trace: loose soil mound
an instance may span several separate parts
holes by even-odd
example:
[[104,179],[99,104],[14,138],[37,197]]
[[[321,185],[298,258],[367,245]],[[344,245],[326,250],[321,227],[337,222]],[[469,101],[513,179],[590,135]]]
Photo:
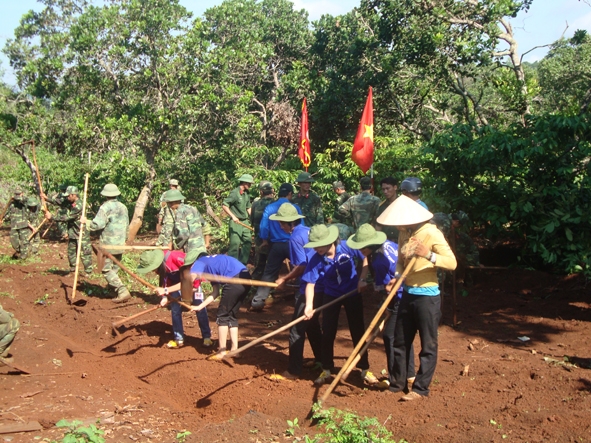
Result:
[[[0,232],[0,303],[23,324],[11,349],[15,364],[31,371],[27,377],[8,367],[0,367],[0,426],[38,420],[46,430],[12,435],[14,442],[60,439],[64,432],[52,426],[61,419],[80,419],[93,422],[99,419],[108,441],[174,442],[179,431],[190,430],[186,442],[275,442],[294,441],[285,437],[286,420],[300,419],[296,437],[318,432],[309,420],[311,406],[324,389],[312,385],[319,371],[307,368],[301,381],[275,382],[267,377],[287,369],[287,331],[248,351],[231,366],[205,360],[211,349],[203,347],[195,315],[183,314],[187,337],[184,348],[172,350],[163,347],[171,338],[170,313],[164,309],[156,311],[121,329],[119,336],[113,334],[111,322],[139,312],[157,302],[157,297],[135,290],[131,302],[117,306],[108,299],[101,276],[84,277],[77,297],[87,302],[83,307],[69,304],[74,275],[63,275],[67,265],[65,243],[43,244],[40,260],[24,263],[8,260],[11,251],[6,228]],[[408,403],[399,402],[400,394],[378,391],[363,385],[358,372],[353,372],[346,383],[337,387],[326,406],[352,410],[361,416],[376,416],[396,437],[410,442],[551,441],[591,441],[591,374],[588,369],[591,310],[590,290],[580,278],[563,278],[525,270],[473,271],[474,284],[465,296],[458,294],[456,317],[459,323],[454,328],[452,295],[444,296],[444,315],[439,336],[439,359],[430,398]],[[290,321],[293,301],[287,297],[277,301],[263,313],[241,312],[240,340],[243,344]],[[353,349],[343,313],[335,351],[337,367],[342,365]],[[371,371],[380,375],[386,364],[380,337],[370,348]],[[380,298],[367,291],[365,297],[367,325],[379,306]],[[208,311],[215,339],[215,305]],[[563,356],[575,357],[574,364],[564,361]]]

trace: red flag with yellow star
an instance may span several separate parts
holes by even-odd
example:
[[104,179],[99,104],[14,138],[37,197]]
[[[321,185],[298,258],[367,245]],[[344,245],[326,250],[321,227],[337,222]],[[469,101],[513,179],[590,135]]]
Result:
[[352,159],[360,168],[365,173],[368,171],[373,163],[374,159],[373,126],[373,112],[372,91],[372,87],[370,87],[367,99],[360,123],[353,146],[352,155]]
[[308,119],[306,98],[303,99],[302,110],[301,124],[300,135],[300,142],[298,151],[298,155],[306,171],[307,171],[311,163],[311,151],[308,132]]

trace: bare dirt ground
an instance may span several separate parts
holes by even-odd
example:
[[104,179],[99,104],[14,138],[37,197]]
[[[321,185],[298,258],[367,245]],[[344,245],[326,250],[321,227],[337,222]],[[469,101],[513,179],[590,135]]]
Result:
[[[313,381],[320,371],[307,369],[302,380],[278,383],[266,377],[287,367],[287,331],[245,352],[232,366],[204,360],[211,350],[204,347],[194,315],[183,314],[187,337],[183,349],[171,350],[163,347],[171,337],[170,313],[164,309],[152,313],[123,328],[120,337],[112,334],[111,322],[136,313],[157,302],[157,298],[134,288],[132,301],[121,306],[112,303],[102,289],[106,282],[98,275],[81,279],[83,306],[70,306],[65,295],[72,293],[73,275],[63,275],[67,265],[65,242],[43,244],[40,259],[24,264],[6,259],[12,253],[6,227],[0,231],[0,303],[23,324],[11,349],[16,364],[28,369],[33,375],[24,376],[5,366],[0,367],[0,426],[37,420],[45,427],[42,431],[0,435],[2,441],[25,442],[60,440],[64,432],[52,426],[61,419],[79,419],[94,422],[98,419],[108,442],[175,442],[178,431],[190,430],[186,442],[292,442],[295,438],[285,436],[286,420],[300,419],[296,437],[320,431],[308,420],[311,406],[326,387],[314,388]],[[409,403],[399,402],[400,395],[364,387],[357,371],[330,396],[326,406],[355,411],[359,416],[376,416],[397,438],[415,442],[458,442],[521,441],[591,442],[591,373],[588,368],[591,355],[591,291],[582,278],[557,276],[522,270],[473,271],[474,283],[466,296],[458,295],[457,326],[452,328],[452,296],[444,297],[444,318],[440,328],[438,365],[429,398]],[[260,314],[241,311],[240,339],[243,344],[291,320],[292,300],[285,297]],[[337,367],[343,364],[352,349],[344,313],[335,351]],[[372,371],[378,375],[387,366],[380,337],[369,350]],[[370,292],[365,294],[367,325],[381,301]],[[215,305],[208,311],[215,340]],[[577,365],[563,361],[567,354]]]

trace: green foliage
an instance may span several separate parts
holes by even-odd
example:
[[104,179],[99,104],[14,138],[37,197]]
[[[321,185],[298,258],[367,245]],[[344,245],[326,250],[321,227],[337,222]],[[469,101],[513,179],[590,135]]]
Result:
[[286,436],[291,437],[295,436],[296,429],[299,428],[298,418],[297,417],[293,419],[295,420],[287,420],[288,429],[285,432]]
[[[61,420],[55,424],[57,428],[66,428],[67,430],[63,438],[59,443],[103,443],[106,441],[102,436],[104,432],[91,423],[89,426],[82,426],[82,422],[75,420],[71,422],[65,420]],[[58,443],[57,440],[51,443]]]
[[178,443],[184,443],[186,439],[186,437],[192,434],[190,431],[181,431],[176,434],[176,437],[175,437]]

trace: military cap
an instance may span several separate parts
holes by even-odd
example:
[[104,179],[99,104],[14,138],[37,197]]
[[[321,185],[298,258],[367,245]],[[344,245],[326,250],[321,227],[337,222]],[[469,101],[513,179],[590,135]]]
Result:
[[18,195],[23,194],[23,189],[20,187],[16,187],[14,190],[14,195]]
[[300,172],[297,177],[296,182],[299,183],[311,183],[315,181],[310,173],[306,172]]
[[342,181],[334,181],[332,185],[333,189],[345,189],[345,186]]
[[360,186],[363,189],[370,189],[371,187],[371,178],[369,177],[363,177],[359,180]]
[[36,197],[29,197],[26,202],[26,205],[31,207],[35,207],[38,206],[39,202]]
[[239,182],[250,183],[254,183],[254,180],[252,175],[248,174],[242,174],[238,179]]
[[180,185],[179,184],[178,180],[174,179],[172,179],[169,181],[169,185],[176,186]]
[[176,189],[171,189],[167,191],[166,191],[163,196],[163,201],[166,202],[171,202],[182,201],[186,198],[182,195],[182,193]]
[[468,215],[463,211],[458,211],[458,212],[451,214],[451,216],[452,220],[456,220],[460,222],[460,224],[466,226],[470,224],[470,220]]
[[274,189],[272,183],[268,181],[261,181],[259,184],[259,190],[262,191],[271,191]]
[[109,183],[104,186],[101,192],[101,195],[108,197],[115,197],[120,195],[121,194],[116,184]]
[[68,186],[63,194],[65,196],[67,196],[73,194],[79,195],[79,191],[77,187],[75,186]]
[[67,189],[68,185],[66,184],[61,184],[58,186],[58,190],[63,191],[65,191]]
[[279,192],[280,194],[285,193],[289,193],[289,192],[293,193],[294,191],[294,186],[289,183],[284,183],[280,185]]

